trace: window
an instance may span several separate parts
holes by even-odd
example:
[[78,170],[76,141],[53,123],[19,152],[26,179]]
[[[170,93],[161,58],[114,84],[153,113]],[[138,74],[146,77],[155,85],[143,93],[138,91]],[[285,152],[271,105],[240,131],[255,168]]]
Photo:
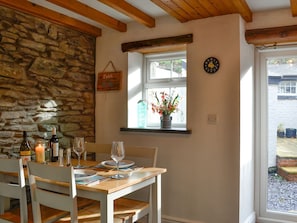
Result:
[[296,81],[282,81],[279,83],[278,90],[278,94],[281,95],[292,96],[296,95]]
[[[128,127],[131,128],[160,128],[160,117],[158,113],[153,113],[151,104],[156,102],[155,93],[160,96],[160,92],[165,92],[171,95],[179,95],[181,99],[178,107],[178,111],[171,114],[172,118],[172,128],[186,128],[187,88],[187,64],[186,51],[179,51],[175,52],[170,52],[146,54],[131,52],[128,55],[129,60],[128,92]],[[139,101],[144,101],[146,105],[146,109],[141,114],[138,105]],[[143,115],[145,124],[138,122],[141,115]]]
[[186,127],[186,83],[187,71],[186,67],[187,61],[185,52],[177,52],[173,53],[169,53],[157,54],[145,55],[144,60],[146,68],[144,74],[145,79],[144,84],[144,92],[145,98],[148,104],[147,126],[150,127],[160,126],[160,118],[158,114],[152,112],[150,105],[156,101],[155,94],[160,95],[160,92],[166,92],[170,95],[176,95],[178,94],[181,98],[178,108],[179,108],[178,112],[172,114],[172,122],[174,127]]

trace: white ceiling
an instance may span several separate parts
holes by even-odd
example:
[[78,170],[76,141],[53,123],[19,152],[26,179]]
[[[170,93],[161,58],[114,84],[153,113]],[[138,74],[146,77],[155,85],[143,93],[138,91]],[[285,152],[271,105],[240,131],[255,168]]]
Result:
[[[290,0],[246,0],[247,3],[252,11],[253,12],[280,9],[286,8],[290,8]],[[102,25],[92,20],[78,14],[65,9],[44,0],[28,0],[31,2],[48,8],[58,12],[77,19],[97,27],[100,28],[105,28]],[[132,21],[132,19],[121,13],[103,4],[96,0],[77,0],[82,3],[92,7],[112,17],[125,23]],[[167,13],[149,0],[125,0],[130,4],[134,6],[142,11],[155,18],[167,15]],[[230,1],[226,0],[224,1]]]
[[250,8],[253,12],[262,11],[279,9],[290,8],[290,0],[246,0]]

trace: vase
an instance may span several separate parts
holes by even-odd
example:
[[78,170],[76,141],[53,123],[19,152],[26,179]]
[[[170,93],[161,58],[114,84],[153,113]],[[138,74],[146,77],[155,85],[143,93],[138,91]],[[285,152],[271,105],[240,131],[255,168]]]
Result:
[[161,123],[161,128],[167,128],[165,129],[171,128],[172,117],[169,115],[164,115],[160,117],[160,123],[161,121],[160,125]]

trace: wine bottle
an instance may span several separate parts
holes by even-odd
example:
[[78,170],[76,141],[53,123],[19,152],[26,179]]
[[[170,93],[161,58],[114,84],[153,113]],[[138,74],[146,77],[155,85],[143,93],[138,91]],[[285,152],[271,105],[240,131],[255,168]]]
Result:
[[52,132],[52,136],[50,140],[51,157],[51,161],[54,162],[58,161],[59,153],[59,141],[56,134],[56,129],[57,128],[53,127]]
[[32,150],[27,137],[27,132],[25,131],[23,131],[23,140],[20,147],[20,156],[22,160],[24,168],[25,167],[27,166],[27,162],[30,161],[31,161],[31,152]]

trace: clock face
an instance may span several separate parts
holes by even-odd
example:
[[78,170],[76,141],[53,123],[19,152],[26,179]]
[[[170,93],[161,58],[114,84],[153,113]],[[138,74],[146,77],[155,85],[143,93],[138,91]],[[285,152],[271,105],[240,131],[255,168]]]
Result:
[[204,70],[208,73],[212,74],[218,71],[218,70],[220,66],[218,59],[214,57],[210,57],[206,59],[204,63]]

